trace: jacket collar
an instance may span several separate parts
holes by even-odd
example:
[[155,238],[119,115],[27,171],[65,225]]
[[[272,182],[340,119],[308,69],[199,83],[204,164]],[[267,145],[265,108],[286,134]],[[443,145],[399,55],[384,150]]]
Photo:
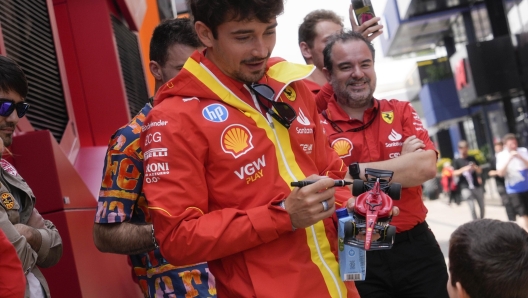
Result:
[[369,121],[375,115],[379,112],[380,104],[378,99],[372,98],[373,102],[373,106],[365,110],[363,116],[363,121],[356,119],[350,119],[350,117],[341,107],[337,102],[336,98],[334,93],[332,100],[329,100],[328,105],[326,112],[328,119],[336,122],[340,122],[340,121],[352,123],[357,122],[365,123]]
[[[156,95],[155,102],[157,104],[169,97],[194,98],[192,97],[222,100],[229,94],[242,99],[247,98],[248,92],[242,83],[226,75],[211,61],[204,56],[205,50],[202,52],[195,51],[187,61],[179,74],[162,86]],[[291,63],[279,58],[269,58],[266,71],[264,77],[257,83],[263,83],[269,85],[275,92],[275,101],[284,90],[290,83],[304,79],[310,75],[315,69],[312,65],[304,65]]]

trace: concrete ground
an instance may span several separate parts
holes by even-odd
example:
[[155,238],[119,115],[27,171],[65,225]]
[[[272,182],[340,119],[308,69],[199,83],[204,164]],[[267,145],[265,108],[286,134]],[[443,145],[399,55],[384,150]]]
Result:
[[[463,202],[459,205],[453,203],[449,205],[448,202],[448,198],[441,195],[439,199],[435,200],[431,200],[425,199],[424,202],[429,211],[426,220],[437,239],[447,262],[448,254],[449,239],[452,232],[459,226],[472,220],[469,208],[466,202]],[[486,206],[485,213],[485,218],[499,219],[505,221],[508,219],[504,208],[501,204],[499,197],[493,190],[494,185],[487,184],[486,187],[485,202]],[[517,223],[523,226],[523,221],[517,217]]]

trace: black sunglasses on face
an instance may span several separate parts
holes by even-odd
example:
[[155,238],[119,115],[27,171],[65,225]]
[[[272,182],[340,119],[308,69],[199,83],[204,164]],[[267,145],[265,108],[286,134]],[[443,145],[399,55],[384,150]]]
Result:
[[0,99],[0,116],[5,117],[9,117],[13,112],[16,109],[18,117],[20,118],[24,117],[29,108],[30,105],[28,103],[22,102],[15,103],[13,100],[5,99]]
[[[257,99],[261,105],[265,108],[267,113],[269,114],[286,128],[289,128],[291,124],[297,117],[295,110],[288,104],[283,102],[278,102],[274,101],[275,92],[271,87],[265,84],[253,84],[248,87],[257,95]],[[268,101],[275,110],[271,109],[258,98],[262,97]]]

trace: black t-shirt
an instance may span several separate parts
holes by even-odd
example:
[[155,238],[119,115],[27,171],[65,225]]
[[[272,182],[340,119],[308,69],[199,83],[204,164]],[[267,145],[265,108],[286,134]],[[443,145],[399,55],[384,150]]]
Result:
[[[457,170],[468,165],[471,161],[472,162],[477,165],[479,165],[479,164],[476,159],[472,156],[468,156],[465,158],[458,158],[454,160],[453,165],[454,169]],[[458,175],[459,180],[457,186],[458,184],[459,189],[462,188],[469,188],[469,186],[468,182],[462,173],[459,177]],[[477,179],[477,174],[474,170],[471,174],[473,182],[473,184],[475,187],[480,185]]]

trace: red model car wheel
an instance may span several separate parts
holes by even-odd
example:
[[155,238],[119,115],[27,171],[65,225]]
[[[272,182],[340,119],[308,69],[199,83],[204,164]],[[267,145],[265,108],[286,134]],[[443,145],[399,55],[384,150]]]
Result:
[[387,193],[393,200],[400,200],[401,195],[401,191],[402,187],[400,183],[392,183],[389,187]]
[[353,181],[352,194],[357,197],[365,191],[364,181],[362,180],[357,179]]

